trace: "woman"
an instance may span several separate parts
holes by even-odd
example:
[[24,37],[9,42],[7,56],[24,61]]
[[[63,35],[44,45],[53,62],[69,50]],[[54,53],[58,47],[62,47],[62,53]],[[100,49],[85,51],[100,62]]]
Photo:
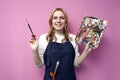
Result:
[[75,41],[75,35],[69,33],[68,26],[68,20],[67,15],[63,9],[61,8],[56,8],[52,13],[49,20],[50,29],[48,33],[40,35],[39,41],[36,39],[32,37],[29,42],[32,49],[32,50],[34,57],[34,61],[36,65],[40,67],[44,65],[42,64],[45,64],[45,73],[44,80],[76,80],[75,72],[74,67],[75,66],[79,66],[86,57],[91,50],[90,46],[89,48],[89,42],[85,47],[85,48],[80,56],[78,50],[78,45]]

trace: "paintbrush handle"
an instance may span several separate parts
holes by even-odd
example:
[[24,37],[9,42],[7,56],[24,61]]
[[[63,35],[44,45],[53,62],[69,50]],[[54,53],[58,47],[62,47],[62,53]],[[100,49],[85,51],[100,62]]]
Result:
[[35,39],[35,36],[30,25],[27,20],[28,19],[25,19],[29,29],[31,33],[33,38]]
[[32,36],[36,41],[36,35],[32,35]]

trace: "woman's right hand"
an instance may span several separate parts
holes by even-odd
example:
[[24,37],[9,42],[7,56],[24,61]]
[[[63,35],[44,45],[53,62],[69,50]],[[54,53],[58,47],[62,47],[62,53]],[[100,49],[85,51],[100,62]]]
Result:
[[38,47],[38,40],[34,37],[32,37],[29,41],[30,47],[33,49],[31,50],[36,52]]

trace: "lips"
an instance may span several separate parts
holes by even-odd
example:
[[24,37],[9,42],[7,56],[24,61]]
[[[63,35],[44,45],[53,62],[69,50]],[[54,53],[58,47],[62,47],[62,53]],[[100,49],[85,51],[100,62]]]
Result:
[[54,24],[59,27],[63,24]]

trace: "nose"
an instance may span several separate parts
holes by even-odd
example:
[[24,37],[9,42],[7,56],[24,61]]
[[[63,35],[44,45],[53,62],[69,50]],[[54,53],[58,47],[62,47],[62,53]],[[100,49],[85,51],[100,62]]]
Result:
[[59,18],[58,17],[57,22],[61,22],[61,19]]

